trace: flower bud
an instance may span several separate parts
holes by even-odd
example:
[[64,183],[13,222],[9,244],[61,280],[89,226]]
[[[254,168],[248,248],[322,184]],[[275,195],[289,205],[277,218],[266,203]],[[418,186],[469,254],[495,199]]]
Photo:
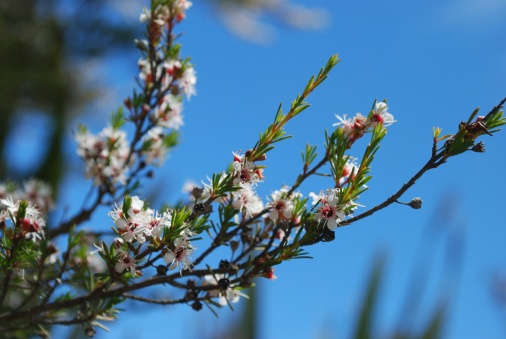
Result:
[[124,100],[124,105],[129,109],[133,108],[132,107],[132,103],[130,99],[131,98],[128,98]]
[[275,236],[276,239],[281,240],[285,237],[285,233],[282,229],[278,229]]
[[322,241],[325,242],[330,242],[334,240],[335,240],[335,233],[336,232],[332,231],[326,227],[322,235],[323,235]]
[[165,276],[167,272],[168,269],[167,268],[165,265],[159,265],[156,267],[157,275],[158,276]]
[[483,142],[480,141],[480,142],[474,145],[471,149],[472,151],[481,153],[485,152],[485,147],[483,143]]
[[195,204],[195,205],[193,209],[195,213],[195,214],[199,214],[205,211],[205,207],[203,203],[199,203]]
[[202,306],[203,308],[202,303],[198,300],[196,301],[191,305],[192,309],[196,311],[200,311],[202,308]]
[[84,328],[84,332],[87,337],[93,337],[96,333],[96,332],[91,326]]
[[227,278],[223,278],[219,280],[218,281],[218,285],[221,290],[227,290],[230,285],[230,280]]
[[205,189],[194,186],[191,192],[191,194],[196,200],[200,199],[203,193],[204,190]]
[[417,198],[412,199],[408,205],[414,209],[420,209],[422,205],[422,201],[421,198],[417,197]]
[[228,260],[220,260],[219,267],[221,269],[229,269],[231,264],[230,263]]
[[242,277],[240,281],[239,285],[244,288],[249,288],[254,285],[253,284],[248,278]]
[[232,252],[235,252],[238,248],[240,243],[237,241],[232,240],[231,242],[230,240],[230,245]]
[[277,279],[277,277],[274,273],[274,268],[270,267],[266,269],[265,270],[262,276],[267,278],[271,280],[273,280]]

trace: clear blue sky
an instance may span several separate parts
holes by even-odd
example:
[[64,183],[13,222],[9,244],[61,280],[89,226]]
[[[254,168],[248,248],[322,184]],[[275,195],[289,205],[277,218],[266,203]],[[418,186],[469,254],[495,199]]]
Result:
[[[184,55],[191,56],[198,75],[197,96],[185,105],[185,125],[182,131],[182,142],[158,175],[164,178],[160,196],[172,201],[178,200],[183,182],[188,179],[198,182],[214,171],[219,172],[232,160],[231,151],[245,150],[253,146],[259,133],[271,122],[278,104],[283,101],[285,107],[302,90],[308,78],[324,65],[331,54],[338,53],[342,59],[328,79],[308,101],[313,106],[286,127],[293,137],[271,153],[266,164],[266,182],[259,187],[262,198],[283,184],[291,185],[301,169],[300,152],[307,142],[323,146],[323,130],[336,122],[335,114],[367,113],[375,98],[388,100],[390,111],[398,122],[392,126],[374,162],[370,188],[359,201],[369,209],[391,195],[419,169],[430,156],[432,127],[439,126],[447,133],[454,133],[460,120],[465,120],[475,107],[481,106],[484,114],[506,95],[506,47],[504,43],[506,4],[503,0],[379,1],[319,1],[303,2],[328,9],[330,20],[324,29],[317,31],[299,31],[277,25],[272,43],[265,45],[252,44],[233,36],[216,18],[216,14],[209,5],[196,0],[181,28],[185,33],[181,40]],[[336,230],[336,241],[307,248],[314,259],[293,261],[276,267],[277,281],[259,281],[260,325],[259,338],[347,338],[353,327],[365,284],[373,259],[383,252],[387,258],[387,268],[378,313],[377,336],[385,336],[411,313],[419,326],[426,320],[428,313],[442,295],[452,295],[445,338],[502,338],[506,336],[506,319],[502,319],[491,298],[490,283],[495,273],[506,270],[506,232],[503,214],[506,186],[504,181],[506,130],[484,139],[487,149],[485,154],[467,153],[428,173],[404,196],[404,201],[419,196],[425,201],[421,211],[395,205],[349,227]],[[187,306],[129,309],[112,328],[112,334],[97,333],[97,338],[143,338],[151,335],[198,338],[204,333],[229,326],[232,312],[224,308],[217,319],[205,309],[197,314]],[[103,74],[118,97],[102,107],[104,118],[131,92],[138,55],[110,57]],[[427,293],[408,293],[408,287],[415,271],[428,282]],[[448,261],[449,242],[462,243],[461,270]],[[402,311],[407,294],[420,296],[423,306],[420,313]],[[315,180],[302,187],[302,193],[317,192],[332,185],[323,180]],[[443,221],[437,209],[448,212],[449,217]],[[362,156],[358,148],[353,156]]]

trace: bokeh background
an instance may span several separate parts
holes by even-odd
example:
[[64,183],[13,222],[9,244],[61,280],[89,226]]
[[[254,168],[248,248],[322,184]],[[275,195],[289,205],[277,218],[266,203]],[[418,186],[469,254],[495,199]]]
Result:
[[[323,145],[323,131],[337,121],[335,115],[367,113],[375,99],[388,99],[390,110],[398,122],[391,127],[374,162],[370,188],[359,201],[369,209],[391,195],[429,159],[433,127],[438,126],[450,134],[479,105],[484,115],[506,95],[506,2],[501,0],[381,1],[195,0],[180,28],[183,55],[190,55],[197,71],[197,95],[185,104],[182,142],[152,180],[143,187],[143,195],[156,202],[175,202],[185,196],[181,190],[187,180],[199,183],[213,172],[222,171],[232,160],[232,151],[247,150],[271,121],[280,102],[287,106],[309,79],[336,52],[342,59],[325,83],[307,100],[313,106],[287,126],[287,133],[295,135],[268,155],[265,183],[258,187],[262,198],[283,184],[291,185],[302,168],[300,154],[306,143]],[[405,202],[419,195],[424,201],[421,211],[397,204],[351,226],[336,230],[336,240],[307,248],[314,259],[293,261],[276,267],[277,281],[260,280],[252,301],[234,305],[236,310],[222,309],[218,318],[205,309],[198,313],[186,306],[155,307],[130,304],[108,333],[98,330],[97,338],[143,338],[153,336],[200,338],[246,337],[241,328],[255,338],[348,338],[354,334],[374,260],[383,257],[384,272],[374,316],[375,337],[392,337],[399,329],[412,334],[422,333],[436,310],[444,306],[443,338],[502,338],[506,337],[505,288],[506,257],[504,212],[506,132],[485,138],[486,154],[467,153],[428,173],[404,197]],[[110,115],[134,89],[138,55],[131,40],[142,35],[142,27],[137,20],[144,1],[29,0],[21,2],[11,0],[0,3],[0,113],[1,179],[36,176],[51,182],[57,193],[57,206],[53,217],[56,222],[79,208],[91,184],[82,178],[82,163],[77,159],[72,132],[81,121],[98,133]],[[305,195],[328,188],[332,184],[320,178],[308,182],[300,188]],[[105,208],[87,226],[110,227]],[[55,330],[55,338],[80,335],[64,328]],[[350,154],[360,158],[360,145]],[[171,295],[162,289],[159,295]]]

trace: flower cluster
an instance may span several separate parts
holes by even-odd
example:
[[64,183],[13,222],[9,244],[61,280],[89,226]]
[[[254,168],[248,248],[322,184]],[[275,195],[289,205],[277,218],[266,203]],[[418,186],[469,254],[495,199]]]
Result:
[[[129,172],[137,158],[147,164],[161,165],[170,147],[176,144],[177,134],[173,131],[168,133],[165,129],[177,130],[183,125],[182,108],[182,96],[189,98],[196,93],[196,72],[188,60],[179,57],[180,46],[175,44],[172,32],[173,25],[185,18],[185,10],[191,6],[191,1],[177,0],[158,6],[151,11],[144,8],[139,20],[148,25],[148,40],[138,41],[138,46],[144,55],[138,60],[140,85],[142,89],[142,95],[134,93],[133,97],[125,99],[124,104],[130,113],[129,120],[135,124],[136,132],[133,140],[128,143],[126,132],[119,130],[126,120],[121,109],[113,118],[112,127],[105,128],[99,135],[93,135],[82,127],[75,136],[78,146],[77,153],[86,163],[86,178],[92,178],[95,186],[106,185],[126,184]],[[162,42],[162,38],[166,39],[166,44]]]
[[164,133],[162,127],[154,127],[148,131],[146,135],[143,137],[142,142],[141,153],[144,157],[145,162],[148,164],[161,165],[168,151],[168,147],[164,141]]
[[[182,108],[180,93],[186,94],[187,99],[196,94],[196,73],[192,65],[186,60],[182,60],[172,52],[156,48],[160,43],[160,38],[167,27],[169,31],[168,40],[172,39],[170,33],[173,24],[182,20],[185,16],[185,10],[191,6],[191,1],[179,0],[172,3],[172,9],[167,5],[159,6],[151,12],[145,9],[140,17],[140,21],[148,24],[150,33],[147,41],[140,41],[142,49],[149,51],[155,50],[155,53],[145,53],[144,57],[139,59],[138,64],[140,72],[138,77],[144,84],[144,88],[147,93],[157,92],[157,100],[154,106],[154,111],[150,118],[153,124],[161,127],[178,129],[183,123],[181,112]],[[147,107],[148,112],[151,107]]]
[[169,25],[173,15],[178,23],[186,17],[185,11],[192,6],[192,2],[185,0],[174,0],[172,6],[172,10],[176,13],[171,13],[171,8],[166,5],[160,5],[152,9],[152,11],[146,8],[144,8],[139,18],[140,22],[149,24],[148,31],[151,39],[158,40],[161,36],[165,27],[165,26]]
[[350,118],[342,117],[336,115],[336,118],[340,121],[333,126],[340,126],[344,130],[345,134],[349,139],[349,146],[353,145],[353,142],[362,137],[365,133],[378,124],[382,124],[385,126],[389,126],[395,122],[393,115],[388,112],[388,105],[384,102],[376,102],[373,109],[370,112],[367,118],[358,112],[355,117]]
[[[54,204],[52,196],[52,189],[48,184],[36,179],[30,179],[23,182],[21,187],[11,183],[6,184],[4,183],[0,183],[0,199],[6,199],[9,197],[13,200],[26,200],[36,207],[38,211],[41,215],[46,215],[48,211],[54,207]],[[2,207],[1,202],[0,207]]]
[[[390,125],[395,121],[385,102],[375,102],[368,115],[357,114],[354,118],[339,117],[332,133],[325,132],[324,152],[316,152],[318,146],[308,144],[303,152],[301,171],[292,184],[273,191],[264,203],[256,191],[264,179],[264,160],[277,143],[289,138],[285,130],[287,123],[308,108],[307,97],[322,83],[339,60],[337,55],[332,56],[318,74],[311,77],[304,88],[285,111],[280,105],[273,121],[260,136],[254,147],[243,154],[235,153],[228,171],[213,174],[201,188],[187,183],[185,190],[191,194],[189,203],[158,211],[130,192],[137,192],[143,178],[152,176],[149,165],[160,165],[177,142],[178,130],[183,124],[183,99],[195,95],[196,73],[188,58],[180,57],[174,25],[183,20],[191,2],[186,0],[154,0],[152,9],[143,11],[139,20],[146,24],[146,41],[136,41],[141,54],[137,78],[139,87],[112,116],[110,125],[97,135],[91,134],[83,127],[76,132],[77,152],[86,164],[86,177],[93,179],[94,188],[82,208],[59,224],[53,225],[45,235],[45,214],[52,208],[51,191],[43,182],[28,180],[19,189],[11,184],[0,184],[0,304],[4,310],[0,316],[0,332],[11,337],[30,337],[35,333],[46,335],[45,325],[83,324],[87,335],[94,334],[94,326],[105,327],[98,321],[116,318],[118,304],[128,299],[155,304],[188,304],[197,312],[205,302],[210,309],[239,302],[243,289],[252,287],[256,278],[276,279],[275,267],[288,260],[308,257],[306,246],[334,240],[336,227],[352,224],[395,202],[419,209],[422,203],[419,197],[406,204],[397,200],[423,173],[444,163],[448,157],[470,150],[484,152],[484,145],[474,140],[485,133],[491,135],[506,123],[500,110],[506,99],[485,116],[477,116],[477,109],[466,122],[460,123],[458,134],[440,136],[441,129],[434,129],[432,151],[430,161],[406,184],[387,200],[363,213],[351,218],[370,179],[371,164]],[[108,214],[114,223],[114,240],[103,241],[104,231],[78,229],[104,205],[122,198],[122,204],[116,204]],[[308,178],[317,175],[331,178],[333,188],[308,195],[313,198],[313,206],[306,206],[308,199],[297,191]],[[147,298],[134,292],[162,285],[182,292],[165,300]],[[370,137],[360,161],[346,154],[356,140],[369,133]],[[60,256],[52,241],[59,235],[65,235],[67,246]],[[197,258],[191,258],[197,249],[194,244],[206,233],[210,238]],[[127,122],[132,133],[127,141],[127,133],[121,129]],[[437,143],[444,140],[444,147],[438,148]],[[180,270],[169,275],[168,270]]]
[[41,217],[38,209],[32,204],[24,200],[18,200],[14,201],[10,198],[0,200],[1,205],[5,206],[5,209],[0,210],[0,228],[5,230],[9,221],[11,224],[11,229],[15,229],[15,233],[8,232],[11,237],[20,239],[24,238],[33,240],[34,241],[38,241],[44,237],[45,220]]
[[[192,231],[187,228],[182,228],[174,238],[169,238],[164,236],[166,230],[172,227],[172,213],[168,210],[160,214],[160,213],[145,206],[143,201],[137,196],[130,197],[126,196],[121,206],[116,205],[114,209],[109,212],[109,216],[114,220],[117,234],[121,237],[115,241],[115,252],[119,254],[115,268],[118,273],[122,273],[126,269],[135,267],[135,259],[129,254],[130,246],[127,244],[143,244],[147,242],[159,246],[163,254],[163,259],[171,270],[177,267],[181,270],[191,269],[192,264],[189,257],[196,248],[190,243],[190,238],[195,235]],[[160,247],[160,243],[165,245]]]
[[99,186],[105,184],[125,184],[128,172],[135,159],[130,155],[129,146],[127,141],[125,132],[111,127],[106,127],[97,135],[91,134],[86,128],[80,128],[75,137],[77,144],[77,153],[86,163],[85,178],[92,178],[94,186]]
[[178,130],[183,124],[183,118],[182,113],[183,107],[180,96],[179,98],[171,94],[167,94],[155,108],[151,119],[154,124],[160,127],[173,129]]
[[170,211],[166,211],[161,215],[152,209],[144,207],[144,201],[140,200],[136,195],[130,199],[130,205],[127,211],[125,212],[125,205],[115,207],[113,211],[109,212],[109,216],[113,219],[119,234],[125,241],[130,243],[135,240],[141,244],[146,242],[146,237],[160,237],[164,229],[171,226],[171,221],[172,219]]

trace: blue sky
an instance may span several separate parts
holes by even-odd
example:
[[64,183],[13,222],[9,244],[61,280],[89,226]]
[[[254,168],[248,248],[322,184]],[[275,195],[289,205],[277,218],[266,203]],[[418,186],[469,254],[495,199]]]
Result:
[[[159,197],[172,201],[181,197],[181,188],[185,180],[200,181],[213,172],[220,172],[232,159],[232,151],[247,150],[271,121],[280,102],[287,106],[332,54],[338,53],[342,59],[325,82],[307,101],[313,106],[285,128],[293,137],[270,153],[267,161],[266,180],[258,189],[263,198],[283,184],[292,184],[301,168],[300,153],[307,142],[323,147],[323,130],[337,121],[334,115],[366,113],[375,99],[388,99],[390,110],[398,122],[391,127],[373,164],[370,188],[358,201],[369,209],[389,197],[429,159],[433,126],[439,126],[447,133],[454,133],[460,120],[466,120],[475,107],[480,106],[485,114],[506,95],[506,46],[504,42],[506,2],[499,0],[426,1],[367,1],[331,2],[319,0],[299,3],[327,9],[329,22],[319,31],[299,31],[274,23],[268,35],[271,39],[270,44],[254,44],[234,36],[216,19],[217,14],[209,4],[195,1],[186,21],[181,25],[183,54],[191,56],[198,75],[197,96],[185,105],[185,125],[182,131],[182,143],[158,173]],[[445,338],[503,338],[506,334],[506,319],[502,319],[491,298],[490,283],[495,273],[506,270],[506,231],[503,219],[506,130],[484,140],[487,150],[485,154],[467,153],[428,173],[402,198],[406,201],[419,196],[425,201],[421,211],[395,205],[351,226],[336,230],[336,241],[307,248],[314,259],[288,262],[276,268],[277,281],[259,281],[260,338],[347,338],[353,326],[367,277],[374,258],[381,254],[386,255],[387,263],[376,330],[379,336],[386,336],[411,313],[419,327],[442,295],[452,297]],[[169,333],[175,337],[200,337],[203,332],[228,327],[235,314],[224,308],[217,319],[205,309],[197,314],[187,306],[131,309],[122,315],[109,334],[98,332],[96,338],[136,338]],[[93,124],[105,119],[132,89],[138,55],[112,55],[101,67],[104,82],[111,90],[110,95],[95,110]],[[414,271],[428,283],[426,293],[416,292],[422,300],[421,312],[402,310]],[[310,181],[300,189],[305,194],[330,187],[331,183],[319,178]],[[452,243],[461,244],[462,252],[448,253]],[[448,261],[456,257],[460,258],[461,267]],[[351,155],[361,157],[359,146]],[[449,216],[445,219],[437,210],[443,210]],[[72,193],[63,192],[62,202]],[[146,193],[154,186],[146,185]]]

